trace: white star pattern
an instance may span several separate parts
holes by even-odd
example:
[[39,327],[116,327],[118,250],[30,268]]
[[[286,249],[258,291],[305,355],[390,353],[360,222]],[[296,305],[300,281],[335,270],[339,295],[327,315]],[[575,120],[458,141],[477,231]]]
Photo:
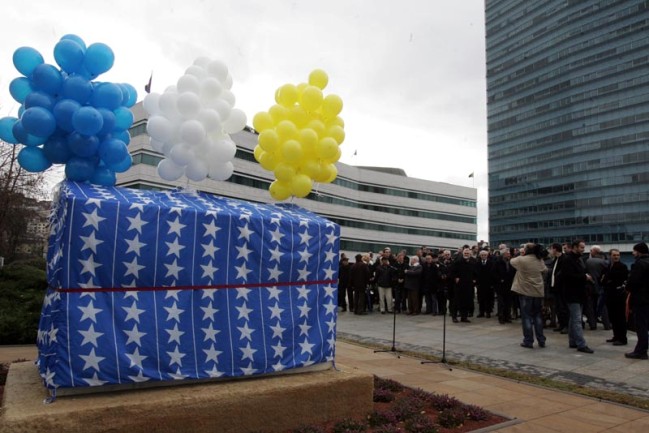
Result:
[[47,260],[48,281],[53,281],[43,303],[44,318],[37,332],[41,377],[48,388],[225,377],[248,376],[301,367],[333,360],[336,331],[336,284],[317,281],[337,279],[340,227],[292,203],[267,204],[250,203],[180,188],[164,192],[100,186],[64,181],[55,200],[51,222],[51,240]]

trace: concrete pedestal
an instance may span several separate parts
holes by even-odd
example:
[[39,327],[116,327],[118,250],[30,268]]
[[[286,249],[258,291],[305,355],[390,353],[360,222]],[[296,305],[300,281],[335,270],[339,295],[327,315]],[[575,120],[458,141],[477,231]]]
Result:
[[342,366],[324,371],[223,382],[192,384],[162,388],[156,388],[62,397],[50,404],[42,403],[48,394],[33,362],[23,362],[10,365],[4,396],[3,412],[0,418],[0,431],[16,433],[63,432],[73,433],[118,432],[136,433],[221,432],[227,433],[262,432],[282,432],[301,426],[368,413],[372,410],[373,378],[370,374]]

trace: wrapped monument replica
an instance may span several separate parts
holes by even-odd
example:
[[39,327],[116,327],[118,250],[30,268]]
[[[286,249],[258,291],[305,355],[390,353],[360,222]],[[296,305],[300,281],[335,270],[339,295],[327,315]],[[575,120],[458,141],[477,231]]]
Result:
[[334,350],[339,236],[339,226],[292,204],[269,205],[252,203],[205,194],[177,191],[155,192],[113,187],[103,187],[63,181],[54,204],[48,255],[48,287],[38,332],[39,372],[49,390],[144,382],[235,377],[257,375],[333,361]]

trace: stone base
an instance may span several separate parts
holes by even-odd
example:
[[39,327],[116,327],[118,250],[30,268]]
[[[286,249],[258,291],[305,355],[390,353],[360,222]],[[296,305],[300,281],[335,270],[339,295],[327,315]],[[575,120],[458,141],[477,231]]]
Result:
[[371,412],[373,405],[373,378],[370,374],[342,366],[324,371],[224,382],[191,384],[166,388],[154,388],[58,398],[52,404],[43,404],[49,394],[43,385],[36,366],[31,362],[11,363],[4,392],[3,412],[0,418],[0,430],[14,433],[65,432],[73,433],[118,432],[138,433],[219,432],[229,433],[258,432],[283,432],[300,426],[334,420]]

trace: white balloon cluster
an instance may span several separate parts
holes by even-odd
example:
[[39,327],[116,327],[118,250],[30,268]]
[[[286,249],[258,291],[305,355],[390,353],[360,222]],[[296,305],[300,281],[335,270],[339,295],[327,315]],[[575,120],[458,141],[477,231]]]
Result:
[[164,180],[175,181],[184,175],[192,181],[200,181],[208,177],[217,180],[226,180],[232,175],[236,146],[229,135],[241,131],[246,125],[246,115],[242,110],[235,108],[235,95],[231,92],[232,78],[224,61],[198,57],[178,80],[176,85],[168,87],[162,94],[150,93],[143,100],[144,108],[149,115],[147,126],[152,148],[166,156],[158,165],[158,175]]

